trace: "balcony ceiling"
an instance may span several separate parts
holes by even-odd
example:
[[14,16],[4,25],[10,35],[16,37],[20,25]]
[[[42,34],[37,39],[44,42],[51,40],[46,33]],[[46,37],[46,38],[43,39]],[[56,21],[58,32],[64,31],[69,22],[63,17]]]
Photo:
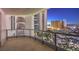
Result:
[[23,15],[28,14],[32,14],[43,9],[44,8],[2,8],[2,9],[6,14],[17,15]]

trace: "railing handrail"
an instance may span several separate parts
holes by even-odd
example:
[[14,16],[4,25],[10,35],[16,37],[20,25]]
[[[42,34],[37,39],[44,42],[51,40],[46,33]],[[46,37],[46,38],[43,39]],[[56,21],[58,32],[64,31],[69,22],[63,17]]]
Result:
[[33,29],[5,29],[8,30],[35,30]]
[[[79,37],[79,34],[75,33],[74,34],[72,33],[67,33],[61,32],[49,31],[50,30],[46,31],[39,30],[38,32],[41,32],[39,31],[44,32],[50,32],[51,33],[64,35],[71,36]],[[15,31],[20,30],[35,30],[33,29],[6,29],[7,31],[11,30],[9,31],[17,30]]]
[[59,34],[71,36],[79,37],[79,35],[75,33],[74,34],[70,33],[58,32],[48,31],[55,34]]

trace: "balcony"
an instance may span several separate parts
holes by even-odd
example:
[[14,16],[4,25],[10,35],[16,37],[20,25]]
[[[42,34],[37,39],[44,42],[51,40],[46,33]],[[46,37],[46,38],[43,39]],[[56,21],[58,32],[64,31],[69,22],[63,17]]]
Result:
[[79,35],[75,33],[59,32],[61,31],[57,32],[59,31],[42,31],[34,32],[34,30],[32,29],[16,30],[12,30],[8,29],[10,30],[6,30],[6,36],[7,34],[6,40],[7,38],[6,44],[5,42],[4,46],[1,47],[0,50],[10,50],[8,51],[12,50],[15,51],[13,50],[17,50],[20,51],[18,50],[27,51],[78,51],[79,49]]

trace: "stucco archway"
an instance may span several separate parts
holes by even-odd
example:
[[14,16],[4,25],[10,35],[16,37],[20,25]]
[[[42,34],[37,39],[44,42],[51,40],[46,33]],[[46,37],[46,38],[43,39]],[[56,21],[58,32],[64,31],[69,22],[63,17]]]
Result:
[[17,17],[17,29],[21,29],[19,30],[25,29],[25,19],[22,17]]

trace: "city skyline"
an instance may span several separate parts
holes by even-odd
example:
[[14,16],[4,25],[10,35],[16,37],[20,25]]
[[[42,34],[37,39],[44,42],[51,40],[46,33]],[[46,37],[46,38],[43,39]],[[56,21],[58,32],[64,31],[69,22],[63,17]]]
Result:
[[69,24],[79,24],[79,8],[52,8],[48,9],[48,22],[50,22],[56,20],[61,20],[65,21]]

